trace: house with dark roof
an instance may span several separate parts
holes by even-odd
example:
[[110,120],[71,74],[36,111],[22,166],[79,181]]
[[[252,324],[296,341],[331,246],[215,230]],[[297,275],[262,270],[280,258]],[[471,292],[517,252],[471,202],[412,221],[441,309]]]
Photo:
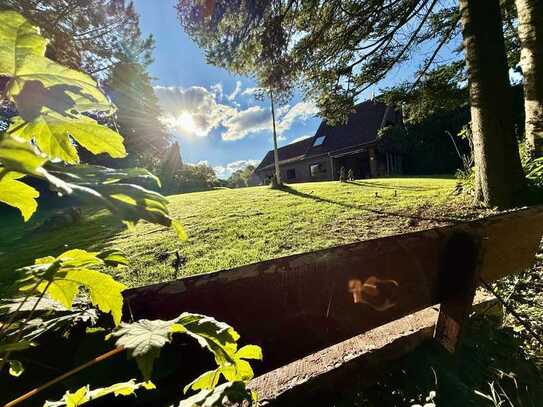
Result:
[[[345,170],[346,175],[351,169],[355,179],[371,178],[398,174],[402,174],[402,156],[396,151],[388,151],[382,146],[378,147],[378,136],[379,130],[387,126],[393,126],[401,124],[402,120],[401,113],[392,107],[376,100],[369,100],[355,106],[354,110],[349,115],[344,125],[332,126],[323,120],[314,136],[285,146],[278,149],[281,180],[288,183],[333,180],[338,180],[341,167]],[[272,149],[266,155],[255,171],[262,183],[269,183],[274,173],[274,154]]]

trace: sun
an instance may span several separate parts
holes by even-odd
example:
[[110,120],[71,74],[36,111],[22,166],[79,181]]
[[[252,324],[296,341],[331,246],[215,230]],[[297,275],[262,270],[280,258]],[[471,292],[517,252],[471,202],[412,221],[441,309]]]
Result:
[[177,119],[177,124],[179,128],[188,132],[193,133],[197,133],[199,129],[198,128],[191,114],[187,112],[183,112]]

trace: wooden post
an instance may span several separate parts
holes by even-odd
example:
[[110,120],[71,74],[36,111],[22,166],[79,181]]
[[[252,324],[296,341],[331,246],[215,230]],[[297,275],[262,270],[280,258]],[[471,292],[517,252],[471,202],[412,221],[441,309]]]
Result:
[[480,274],[483,251],[480,243],[480,239],[472,234],[460,232],[451,236],[446,244],[441,257],[442,268],[439,275],[438,290],[442,300],[433,338],[451,353],[455,351],[460,339],[463,325],[471,311],[474,297]]

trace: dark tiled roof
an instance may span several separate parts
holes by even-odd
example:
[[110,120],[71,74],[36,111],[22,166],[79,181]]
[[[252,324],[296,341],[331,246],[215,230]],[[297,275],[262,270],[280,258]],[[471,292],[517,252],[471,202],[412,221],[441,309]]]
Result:
[[[312,145],[314,137],[310,137],[299,141],[295,143],[292,143],[278,149],[279,159],[280,162],[293,160],[302,159],[306,153],[308,149]],[[262,169],[274,163],[274,159],[273,150],[270,150],[256,169],[257,170]]]
[[[282,147],[278,150],[280,162],[289,162],[306,159],[324,154],[331,154],[345,152],[358,146],[375,142],[385,114],[387,107],[385,103],[369,100],[355,106],[355,111],[349,115],[345,125],[335,126],[328,125],[326,121],[322,121],[315,135],[307,139]],[[266,155],[257,168],[257,170],[263,169],[273,164],[273,149],[266,154]],[[313,146],[313,141],[320,136],[326,136],[324,143],[319,146]],[[391,111],[387,117],[395,121],[399,119],[399,115],[395,112]]]

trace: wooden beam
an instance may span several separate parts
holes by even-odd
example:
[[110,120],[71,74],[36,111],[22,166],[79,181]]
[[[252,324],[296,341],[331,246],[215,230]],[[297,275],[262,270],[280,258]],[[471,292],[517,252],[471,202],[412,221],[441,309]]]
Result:
[[125,291],[126,315],[132,315],[136,318],[172,318],[185,311],[207,314],[231,324],[239,331],[244,343],[254,343],[263,347],[266,356],[259,372],[267,371],[364,332],[446,300],[449,293],[450,281],[462,280],[463,254],[450,244],[451,238],[460,234],[479,237],[483,255],[480,261],[480,275],[487,281],[524,270],[533,263],[543,228],[543,208],[539,207],[501,214],[485,219],[439,228],[370,240],[314,252],[285,257],[224,271],[200,275]]
[[[363,387],[371,386],[388,370],[391,362],[407,354],[423,343],[431,339],[438,313],[438,307],[430,307],[337,344],[255,378],[250,382],[249,387],[257,392],[260,401],[263,405],[294,406],[310,405],[307,399],[320,400],[336,399],[343,392],[352,391],[352,386]],[[480,290],[475,299],[473,309],[476,313],[483,313],[501,318],[503,316],[500,304],[494,297]]]
[[460,339],[464,322],[468,317],[471,311],[476,288],[480,277],[481,263],[484,253],[481,243],[481,236],[462,233],[452,234],[447,243],[446,255],[442,258],[442,269],[440,286],[442,299],[437,323],[435,328],[434,337],[448,352],[454,352]]

